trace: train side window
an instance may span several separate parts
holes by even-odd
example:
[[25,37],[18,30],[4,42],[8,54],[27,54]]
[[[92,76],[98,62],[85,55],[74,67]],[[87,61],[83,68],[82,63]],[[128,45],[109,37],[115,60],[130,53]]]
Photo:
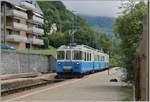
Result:
[[84,52],[84,61],[86,61],[86,52]]
[[91,61],[91,53],[89,53],[89,61]]
[[73,51],[74,56],[73,57],[74,60],[82,60],[82,51],[78,51],[77,50]]
[[82,60],[85,60],[85,56],[84,53],[86,53],[82,51]]
[[90,61],[90,53],[88,53],[88,61]]
[[83,52],[84,60],[85,62],[86,60],[86,52]]
[[93,54],[91,52],[91,60],[92,62],[92,58]]
[[86,52],[86,61],[88,61],[88,52]]
[[97,60],[97,54],[96,56],[96,62]]
[[86,56],[86,61],[89,61],[89,53],[87,51]]
[[91,55],[88,51],[88,61],[91,61]]
[[96,61],[96,55],[94,55],[94,61]]
[[100,56],[100,61],[102,61],[102,56]]
[[102,56],[102,61],[104,61],[104,56]]
[[97,55],[95,55],[95,61],[97,61]]
[[58,51],[57,54],[57,59],[60,60],[64,60],[65,58],[65,52],[63,51]]
[[97,56],[97,62],[98,60],[98,54]]

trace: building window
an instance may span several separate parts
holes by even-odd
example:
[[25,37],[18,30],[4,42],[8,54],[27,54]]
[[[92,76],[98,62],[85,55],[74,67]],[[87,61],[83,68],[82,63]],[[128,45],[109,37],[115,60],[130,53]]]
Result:
[[12,35],[12,30],[7,29],[5,34],[8,35]]

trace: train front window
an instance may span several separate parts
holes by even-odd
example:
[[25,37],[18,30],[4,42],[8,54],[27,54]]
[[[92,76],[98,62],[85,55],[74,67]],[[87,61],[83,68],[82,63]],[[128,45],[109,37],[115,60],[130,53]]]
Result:
[[82,60],[82,52],[80,51],[73,51],[73,59],[76,60]]
[[64,60],[65,56],[65,52],[63,51],[58,51],[57,54],[57,59],[60,60]]
[[71,60],[71,51],[66,51],[66,60]]

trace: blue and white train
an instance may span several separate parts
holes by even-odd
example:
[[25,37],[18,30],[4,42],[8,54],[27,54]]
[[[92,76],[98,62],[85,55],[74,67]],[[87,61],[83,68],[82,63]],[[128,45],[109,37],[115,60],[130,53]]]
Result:
[[59,47],[57,51],[57,62],[56,71],[58,76],[60,76],[68,74],[74,75],[73,74],[83,75],[90,72],[95,72],[108,68],[109,64],[109,55],[100,51],[85,45],[77,45],[71,46],[63,45]]

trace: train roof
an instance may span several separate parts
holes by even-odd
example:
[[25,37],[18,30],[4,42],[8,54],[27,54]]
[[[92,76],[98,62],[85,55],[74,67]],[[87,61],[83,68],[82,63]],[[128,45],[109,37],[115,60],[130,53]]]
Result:
[[97,49],[95,49],[86,45],[63,45],[61,46],[57,49],[58,51],[61,50],[73,49],[86,50],[90,51],[94,51],[100,54],[104,54],[107,55],[107,54]]

